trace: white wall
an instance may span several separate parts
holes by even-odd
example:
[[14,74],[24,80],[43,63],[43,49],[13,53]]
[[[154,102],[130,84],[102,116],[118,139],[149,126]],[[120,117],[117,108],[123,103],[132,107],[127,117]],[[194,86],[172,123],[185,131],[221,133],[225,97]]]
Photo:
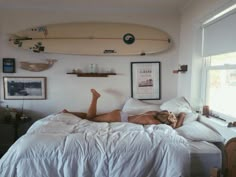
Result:
[[[75,111],[86,111],[90,101],[90,88],[96,88],[104,96],[100,99],[98,109],[100,113],[121,107],[127,97],[131,95],[130,84],[131,80],[130,75],[130,62],[139,61],[161,61],[161,100],[151,102],[159,103],[177,96],[177,81],[178,75],[172,74],[172,70],[176,69],[179,63],[178,58],[179,35],[180,23],[179,16],[163,16],[155,14],[124,14],[115,12],[110,14],[98,14],[89,12],[81,14],[80,12],[60,9],[60,11],[53,9],[44,10],[34,9],[19,9],[14,10],[8,9],[0,11],[0,58],[9,57],[16,58],[16,74],[7,74],[1,73],[1,82],[2,84],[2,76],[47,76],[47,100],[24,100],[24,108],[34,117],[44,116],[61,110],[64,108]],[[172,49],[166,52],[158,54],[146,56],[122,56],[124,57],[94,56],[64,55],[52,54],[38,54],[11,47],[8,43],[8,37],[7,35],[29,27],[55,23],[72,22],[79,22],[82,21],[123,22],[142,24],[156,27],[168,33],[171,37],[174,43]],[[109,67],[115,71],[119,75],[106,78],[81,78],[71,75],[65,74],[75,68],[85,69],[91,63],[97,63],[100,68]],[[23,70],[18,66],[20,61],[42,62],[47,58],[59,60],[51,69],[41,72],[31,72]],[[1,84],[1,94],[2,106],[8,105],[11,107],[19,108],[23,105],[21,100],[3,100],[3,88]]]
[[235,0],[214,0],[216,1],[208,0],[199,0],[197,1],[191,1],[187,7],[183,10],[181,20],[180,39],[179,62],[182,64],[188,64],[190,70],[185,74],[180,76],[178,80],[178,96],[185,96],[191,103],[196,109],[198,108],[202,99],[200,96],[201,92],[201,67],[202,63],[201,50],[201,23],[234,3],[235,3]]

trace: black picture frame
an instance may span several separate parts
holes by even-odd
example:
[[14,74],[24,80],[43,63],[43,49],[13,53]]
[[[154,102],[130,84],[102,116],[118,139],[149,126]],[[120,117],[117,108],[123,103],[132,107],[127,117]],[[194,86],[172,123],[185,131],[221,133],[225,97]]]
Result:
[[160,100],[161,98],[161,64],[158,60],[153,62],[131,62],[131,97],[141,100]]
[[2,69],[3,73],[15,73],[15,58],[3,58],[2,61]]
[[3,77],[4,95],[4,99],[7,100],[45,100],[47,96],[46,87],[46,77]]

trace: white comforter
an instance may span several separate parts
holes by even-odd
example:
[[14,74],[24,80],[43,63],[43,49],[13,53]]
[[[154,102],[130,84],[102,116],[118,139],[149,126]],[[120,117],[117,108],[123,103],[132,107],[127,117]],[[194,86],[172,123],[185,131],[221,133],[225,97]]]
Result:
[[189,150],[187,142],[184,138],[180,136],[170,127],[166,125],[153,125],[145,126],[128,123],[97,123],[82,119],[67,113],[60,113],[62,114],[51,115],[34,123],[25,135],[18,139],[5,155],[0,159],[0,176],[3,177],[180,177],[189,176]]

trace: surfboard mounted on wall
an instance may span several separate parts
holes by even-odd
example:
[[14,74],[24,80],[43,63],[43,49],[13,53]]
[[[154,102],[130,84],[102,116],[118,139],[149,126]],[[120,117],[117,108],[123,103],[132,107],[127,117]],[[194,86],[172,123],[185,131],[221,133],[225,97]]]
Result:
[[165,51],[171,47],[171,40],[167,33],[155,28],[136,24],[114,23],[66,23],[64,24],[55,24],[42,26],[24,30],[16,33],[11,36],[9,40],[12,45],[16,47],[39,53],[43,52],[50,53],[72,54],[87,55],[139,55],[152,54]]

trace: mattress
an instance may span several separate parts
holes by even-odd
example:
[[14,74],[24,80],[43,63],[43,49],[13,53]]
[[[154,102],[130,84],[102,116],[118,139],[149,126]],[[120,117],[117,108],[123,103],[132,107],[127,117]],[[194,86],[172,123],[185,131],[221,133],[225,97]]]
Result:
[[204,141],[190,141],[189,139],[189,143],[191,151],[190,157],[191,159],[190,169],[191,171],[191,177],[209,177],[211,168],[222,168],[222,153],[220,149],[215,145],[211,143]]

